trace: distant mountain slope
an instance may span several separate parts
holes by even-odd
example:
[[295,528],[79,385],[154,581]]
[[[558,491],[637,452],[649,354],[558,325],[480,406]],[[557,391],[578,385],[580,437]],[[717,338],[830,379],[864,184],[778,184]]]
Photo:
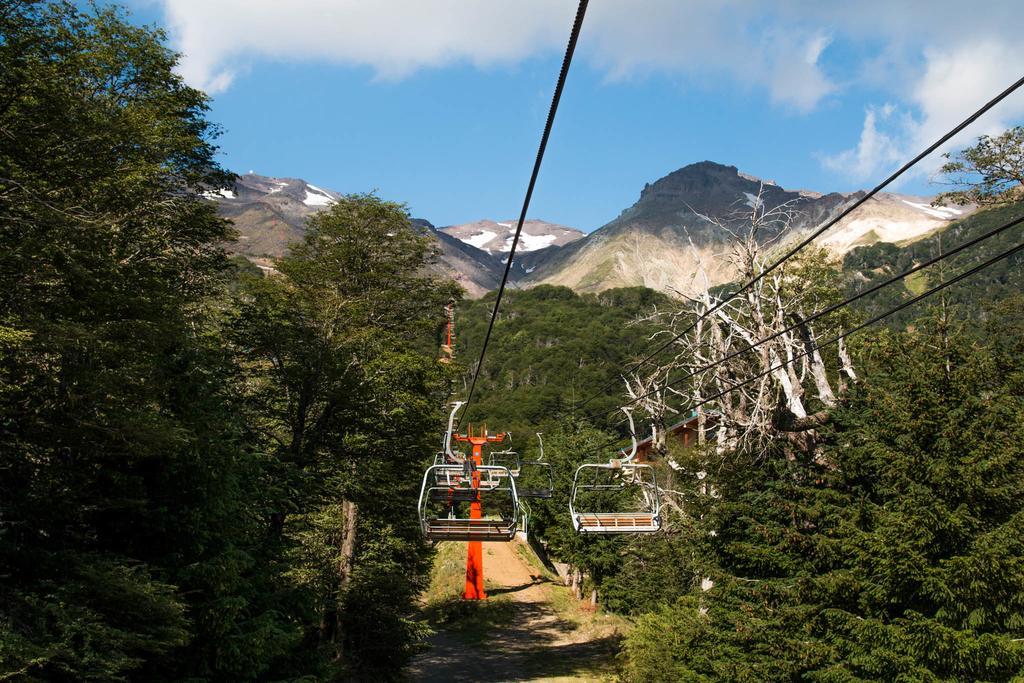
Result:
[[310,216],[341,196],[337,193],[311,185],[300,179],[267,177],[251,173],[238,176],[233,190],[206,194],[216,202],[221,215],[232,220],[239,232],[238,242],[231,248],[236,252],[253,257],[274,257],[283,255],[288,244],[300,240],[303,234],[305,222]]
[[[567,286],[578,291],[596,291],[625,286],[644,286],[665,292],[692,293],[697,287],[693,276],[701,263],[715,285],[732,280],[736,273],[721,254],[729,234],[702,216],[709,216],[726,222],[751,206],[760,191],[767,207],[788,203],[797,213],[791,229],[795,238],[828,219],[863,194],[820,193],[787,190],[770,181],[764,181],[738,171],[736,167],[705,161],[684,167],[644,187],[637,202],[605,226],[560,249],[522,260],[523,285],[550,284]],[[881,194],[821,238],[821,243],[842,254],[854,246],[880,241],[916,239],[944,226],[961,214],[931,208],[925,198]]]
[[[843,271],[849,293],[854,294],[904,271],[921,262],[948,251],[954,247],[1024,215],[1024,201],[1013,204],[978,211],[923,238],[908,244],[877,243],[852,249],[843,257]],[[1024,226],[1019,225],[1002,233],[859,301],[857,306],[868,315],[876,315],[1013,247],[1024,238]],[[1024,253],[1018,253],[995,264],[946,290],[945,299],[949,304],[960,304],[955,317],[981,317],[985,306],[1024,292]],[[923,304],[910,307],[886,320],[888,325],[901,328],[921,314]],[[929,305],[938,305],[941,299],[937,295],[929,301]]]
[[[485,219],[469,223],[445,227],[439,230],[474,247],[493,253],[506,253],[510,251],[515,232],[516,218],[505,221],[494,221]],[[517,249],[517,254],[540,250],[550,246],[563,246],[583,237],[584,233],[576,229],[535,219],[527,219],[524,223]]]
[[441,252],[440,258],[434,267],[434,271],[459,283],[466,291],[467,297],[475,299],[498,287],[504,265],[498,259],[483,251],[465,243],[437,229],[427,221],[422,219],[413,219],[413,223],[426,228],[438,240]]
[[[510,282],[519,289],[542,284],[564,285],[577,291],[596,292],[619,287],[645,286],[663,292],[691,293],[697,287],[694,279],[699,263],[705,268],[713,285],[731,281],[737,274],[723,257],[728,234],[704,215],[727,222],[750,208],[760,190],[767,207],[787,203],[798,213],[788,235],[781,235],[780,245],[799,238],[864,194],[827,194],[787,189],[740,172],[737,168],[708,161],[688,165],[644,187],[637,202],[601,228],[587,235],[575,229],[538,220],[526,221]],[[265,269],[293,243],[303,236],[307,219],[342,195],[297,179],[248,174],[239,176],[233,190],[207,194],[223,215],[235,222],[240,238],[230,247]],[[929,198],[882,193],[817,240],[840,255],[856,247],[883,242],[905,244],[919,240],[970,214],[974,207],[931,208]],[[457,280],[473,299],[498,286],[515,222],[486,220],[438,229],[425,220],[416,219],[438,242],[441,256],[432,268],[437,274]]]
[[[219,214],[233,221],[239,234],[238,240],[230,247],[232,251],[246,256],[266,270],[274,258],[284,255],[288,245],[302,238],[308,218],[340,197],[339,193],[321,188],[300,179],[268,177],[251,173],[239,176],[232,190],[208,193],[206,197],[217,203]],[[472,298],[479,297],[497,286],[503,266],[500,259],[437,230],[427,220],[413,219],[414,223],[424,228],[438,241],[441,254],[433,269],[437,274],[458,281]]]

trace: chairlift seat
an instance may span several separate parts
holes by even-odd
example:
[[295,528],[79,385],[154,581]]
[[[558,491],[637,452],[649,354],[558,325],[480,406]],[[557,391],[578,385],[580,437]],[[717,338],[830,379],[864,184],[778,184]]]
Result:
[[431,518],[426,520],[424,529],[428,539],[442,541],[509,541],[514,538],[516,530],[516,521],[506,519],[455,519]]
[[[431,541],[510,541],[514,537],[520,514],[520,506],[514,479],[505,467],[484,465],[476,467],[477,477],[466,477],[462,467],[449,465],[432,465],[424,474],[418,506],[421,526],[424,536]],[[468,517],[464,503],[480,503],[485,516],[478,518]],[[478,478],[477,487],[473,487],[473,478]],[[463,503],[462,509],[454,503]]]
[[[574,479],[569,508],[574,530],[579,533],[593,534],[654,533],[661,529],[660,506],[660,495],[654,471],[650,465],[619,460],[613,460],[606,463],[586,463],[578,467]],[[589,506],[595,502],[585,496],[601,496],[616,492],[632,493],[632,497],[623,504],[631,509],[620,509],[616,511],[578,510]],[[616,480],[611,483],[601,480],[601,476],[612,477]],[[587,475],[593,474],[592,481]]]
[[652,532],[660,530],[660,516],[646,513],[582,513],[576,515],[574,519],[576,530],[582,533],[619,533],[642,532]]

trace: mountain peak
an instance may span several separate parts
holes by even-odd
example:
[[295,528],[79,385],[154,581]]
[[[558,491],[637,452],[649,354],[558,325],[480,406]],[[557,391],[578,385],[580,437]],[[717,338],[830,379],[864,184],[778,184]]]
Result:
[[680,193],[701,194],[713,188],[736,192],[747,192],[762,185],[783,190],[774,181],[761,179],[753,175],[742,172],[735,166],[722,164],[708,160],[687,165],[672,172],[652,183],[646,184],[641,194],[641,201],[647,196],[656,196],[664,192],[677,197]]

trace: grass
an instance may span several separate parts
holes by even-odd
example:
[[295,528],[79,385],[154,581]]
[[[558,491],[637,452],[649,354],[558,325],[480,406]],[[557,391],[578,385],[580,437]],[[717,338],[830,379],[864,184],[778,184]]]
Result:
[[466,601],[461,598],[465,585],[466,544],[446,542],[439,545],[432,570],[430,586],[422,597],[423,613],[431,627],[443,627],[448,632],[453,633],[471,643],[477,643],[485,640],[493,630],[509,623],[515,618],[515,606],[509,598],[503,596],[481,601]]
[[904,278],[904,285],[909,292],[914,295],[918,295],[924,292],[928,286],[928,278],[926,273],[922,271],[918,271]]

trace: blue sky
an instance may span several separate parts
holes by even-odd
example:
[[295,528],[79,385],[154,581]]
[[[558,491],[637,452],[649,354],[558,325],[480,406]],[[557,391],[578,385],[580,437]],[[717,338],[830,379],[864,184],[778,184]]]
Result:
[[[589,231],[601,226],[635,201],[643,185],[689,163],[710,158],[792,188],[845,191],[868,187],[1024,71],[1024,52],[1000,21],[1000,2],[990,18],[948,30],[941,3],[929,3],[936,23],[907,30],[900,25],[919,16],[906,7],[877,26],[839,8],[831,12],[794,0],[778,11],[755,13],[751,2],[705,2],[705,15],[658,0],[638,0],[626,14],[613,0],[593,0],[529,214]],[[441,225],[518,215],[575,3],[546,1],[518,12],[475,0],[437,0],[431,13],[417,15],[420,6],[401,0],[282,3],[233,0],[136,0],[129,5],[138,20],[168,26],[173,47],[187,53],[181,69],[188,81],[212,93],[211,118],[223,126],[222,161],[231,170],[300,178],[342,192],[378,191],[382,197],[408,203],[412,214]],[[1022,122],[1024,98],[1018,94],[961,141]],[[932,193],[925,169],[898,189],[910,193]]]

